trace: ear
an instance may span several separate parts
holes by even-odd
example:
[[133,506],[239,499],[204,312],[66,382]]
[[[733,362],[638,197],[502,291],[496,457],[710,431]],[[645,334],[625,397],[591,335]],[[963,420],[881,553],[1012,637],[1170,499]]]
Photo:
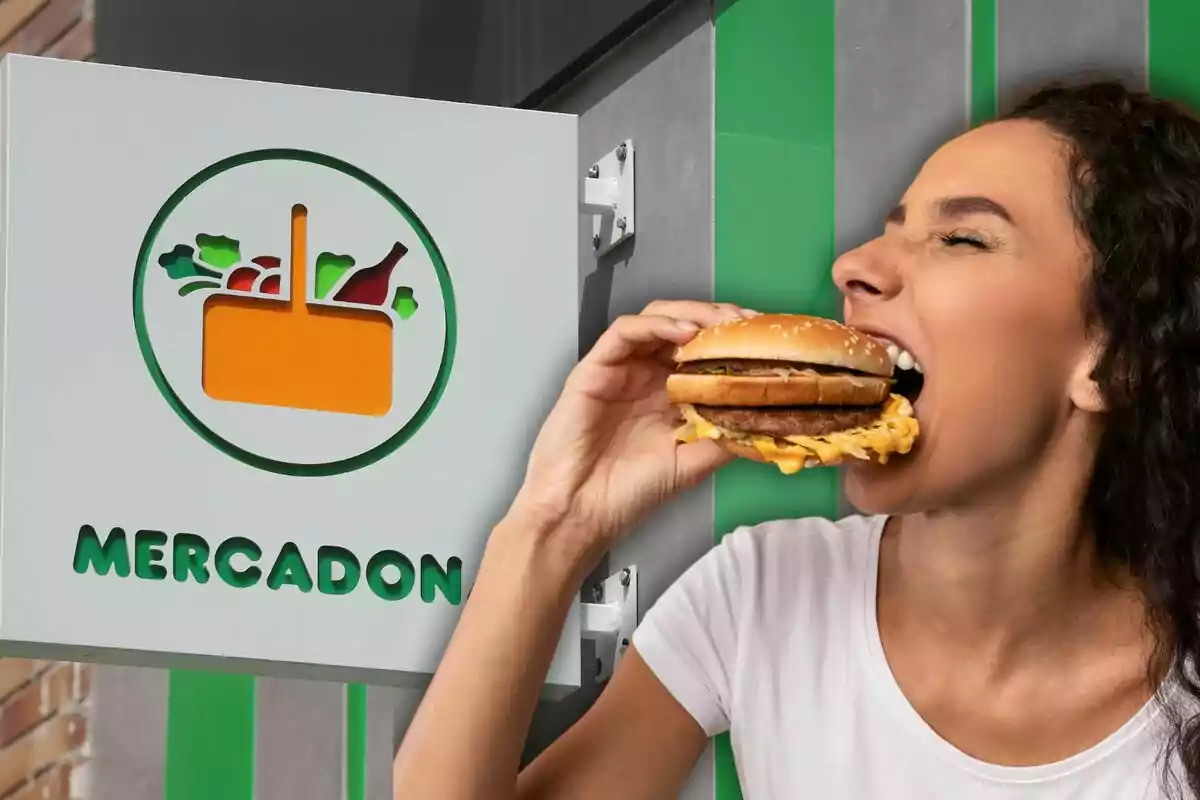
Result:
[[1081,357],[1076,364],[1070,378],[1068,386],[1068,395],[1073,405],[1083,411],[1091,413],[1103,413],[1106,409],[1104,398],[1099,386],[1091,376],[1101,355],[1102,342],[1093,340],[1087,344]]

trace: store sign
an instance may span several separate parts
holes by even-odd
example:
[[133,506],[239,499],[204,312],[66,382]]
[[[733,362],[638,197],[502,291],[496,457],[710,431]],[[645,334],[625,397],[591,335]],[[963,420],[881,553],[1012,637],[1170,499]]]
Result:
[[[575,120],[571,117],[18,57],[4,61],[3,435],[0,470],[0,646],[5,652],[162,665],[240,662],[260,672],[399,682],[433,671],[469,589],[488,533],[517,487],[528,445],[577,351],[577,201]],[[579,624],[572,618],[549,679],[554,686],[579,684]]]

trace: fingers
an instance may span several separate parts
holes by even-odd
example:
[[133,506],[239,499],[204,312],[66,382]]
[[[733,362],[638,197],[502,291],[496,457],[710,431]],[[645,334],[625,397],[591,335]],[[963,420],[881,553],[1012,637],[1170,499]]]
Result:
[[690,341],[702,327],[708,327],[741,317],[754,317],[758,312],[726,302],[703,302],[692,300],[659,300],[650,303],[641,314],[627,314],[614,321],[583,358],[583,362],[595,365],[612,365],[636,355],[654,357],[665,363],[670,362],[670,351],[678,345]]
[[754,316],[759,313],[730,303],[718,303],[682,300],[660,300],[649,303],[642,313],[646,315],[664,316],[691,321],[701,327],[710,327],[733,318]]
[[689,488],[697,484],[720,467],[733,460],[735,456],[711,440],[702,440],[676,445],[676,486],[680,489]]
[[668,346],[683,344],[693,337],[701,326],[689,319],[677,319],[669,316],[642,314],[622,316],[613,322],[583,359],[584,363],[603,364],[615,364],[637,355],[647,355]]
[[615,363],[636,354],[651,354],[667,345],[680,345],[690,340],[700,328],[713,326],[730,319],[753,316],[759,313],[728,303],[714,303],[682,300],[678,301],[656,301],[649,304],[641,314],[620,316],[600,338],[584,360],[594,363]]

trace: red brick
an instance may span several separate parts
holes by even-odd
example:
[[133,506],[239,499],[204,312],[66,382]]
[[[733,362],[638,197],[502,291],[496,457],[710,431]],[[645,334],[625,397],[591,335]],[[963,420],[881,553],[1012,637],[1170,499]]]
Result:
[[82,745],[86,738],[86,722],[80,714],[58,714],[36,728],[28,735],[20,738],[10,745],[0,750],[0,796],[12,791],[41,770],[65,758]]
[[38,679],[16,692],[0,709],[0,746],[5,746],[32,728],[47,717],[75,701],[82,699],[82,693],[77,693],[76,673],[80,665],[63,663],[54,666]]
[[38,724],[46,715],[41,706],[42,687],[39,681],[27,685],[12,696],[0,710],[0,746],[6,746]]
[[90,59],[94,52],[94,28],[92,20],[81,20],[72,27],[57,41],[42,54],[49,57],[70,60],[81,61]]
[[[14,34],[0,45],[0,53],[41,54],[82,18],[82,0],[49,0],[42,10]],[[11,0],[0,0],[0,2],[11,2]]]
[[18,29],[24,25],[46,4],[47,0],[0,0],[0,40],[6,39]]
[[69,765],[56,765],[32,782],[27,784],[5,800],[69,800],[71,769]]
[[0,699],[4,698],[29,681],[36,675],[39,663],[28,659],[12,658],[2,658],[0,662]]

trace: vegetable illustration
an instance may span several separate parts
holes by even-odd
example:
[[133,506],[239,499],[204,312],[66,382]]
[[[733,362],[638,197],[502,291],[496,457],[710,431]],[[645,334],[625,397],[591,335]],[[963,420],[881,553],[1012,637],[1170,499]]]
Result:
[[401,319],[409,319],[415,312],[418,305],[414,298],[412,289],[408,287],[397,287],[392,304],[393,309]]
[[280,276],[277,272],[273,274],[266,274],[259,279],[257,290],[263,294],[278,295],[280,292]]
[[354,267],[355,260],[347,255],[341,255],[325,252],[318,255],[316,262],[316,295],[318,299],[324,299],[345,274]]
[[[225,235],[199,233],[194,244],[178,244],[158,257],[158,262],[172,280],[180,281],[179,296],[186,296],[201,289],[258,295],[277,296],[281,294],[282,258],[271,255],[258,255],[246,262],[242,260],[240,241]],[[419,307],[412,288],[407,286],[392,286],[392,276],[398,264],[409,250],[401,242],[395,242],[382,260],[373,265],[356,268],[356,260],[350,255],[322,252],[316,258],[314,300],[390,309],[402,320],[410,319]]]
[[176,246],[169,252],[162,254],[159,258],[159,264],[166,269],[169,276],[174,279],[181,279],[195,277],[220,278],[220,272],[200,266],[195,260],[195,249],[189,246],[180,244]]
[[[407,250],[397,242],[380,263],[354,271],[352,258],[323,252],[316,259],[318,281],[324,271],[325,293],[310,294],[307,209],[300,204],[292,208],[290,255],[287,264],[289,287],[287,300],[280,298],[281,259],[262,255],[248,263],[229,264],[223,287],[207,294],[203,309],[201,383],[207,396],[223,401],[372,416],[385,416],[392,408],[394,319],[401,314],[385,304],[391,292],[390,281],[397,263]],[[228,240],[218,250],[218,261],[230,262]],[[396,287],[407,297],[411,297],[411,287]]]
[[240,262],[239,242],[223,236],[216,236],[204,234],[198,234],[196,241],[200,251],[200,260],[220,270],[224,270]]
[[235,291],[252,291],[255,280],[259,277],[260,272],[252,267],[238,267],[230,272],[226,281],[226,288]]

